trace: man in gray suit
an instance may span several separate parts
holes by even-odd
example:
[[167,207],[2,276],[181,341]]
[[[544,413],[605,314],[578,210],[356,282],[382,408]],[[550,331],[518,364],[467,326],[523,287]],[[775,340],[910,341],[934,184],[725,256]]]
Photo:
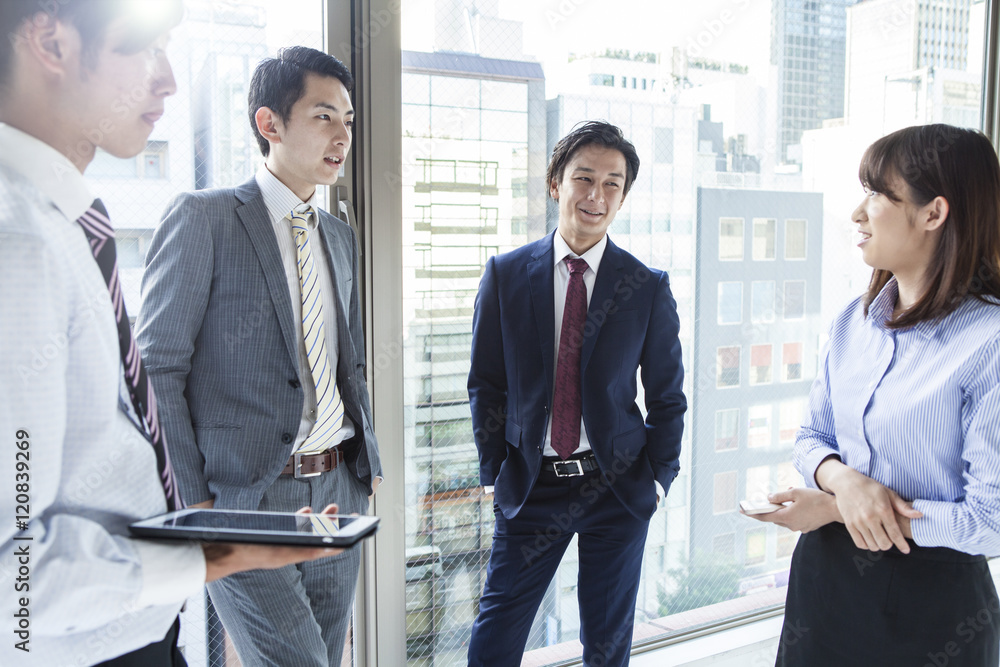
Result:
[[[334,184],[351,145],[354,113],[349,94],[354,79],[337,58],[306,47],[292,47],[259,64],[248,92],[250,121],[266,162],[252,179],[236,187],[181,194],[168,207],[149,248],[143,283],[144,301],[137,324],[137,338],[155,388],[182,495],[193,506],[284,511],[336,502],[343,513],[365,512],[382,474],[365,381],[365,354],[357,280],[358,246],[352,228],[316,206],[316,186]],[[339,556],[265,572],[248,572],[208,585],[212,599],[245,667],[272,665],[304,667],[340,665],[358,575],[360,549],[352,549]]]

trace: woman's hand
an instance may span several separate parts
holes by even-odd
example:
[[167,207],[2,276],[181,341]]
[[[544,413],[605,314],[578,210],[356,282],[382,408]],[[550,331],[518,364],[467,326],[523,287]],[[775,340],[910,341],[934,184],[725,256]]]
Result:
[[782,526],[793,531],[810,532],[830,523],[841,520],[834,495],[819,490],[806,488],[795,488],[789,490],[768,495],[768,501],[777,504],[789,503],[782,509],[763,514],[747,515],[756,520]]
[[902,553],[909,553],[910,549],[900,525],[899,518],[912,519],[921,518],[923,515],[891,489],[847,466],[835,459],[827,459],[817,468],[816,479],[820,486],[834,493],[839,512],[856,546],[871,551],[882,551],[891,549],[895,545]]

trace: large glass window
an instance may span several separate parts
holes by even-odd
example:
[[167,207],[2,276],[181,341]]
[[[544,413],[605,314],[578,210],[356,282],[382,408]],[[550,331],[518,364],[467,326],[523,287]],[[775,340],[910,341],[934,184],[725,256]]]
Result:
[[[849,217],[862,193],[856,174],[862,152],[875,139],[902,126],[938,121],[977,126],[981,57],[962,55],[941,66],[934,46],[917,46],[918,27],[937,15],[929,4],[906,14],[916,29],[885,32],[878,3],[843,0],[807,4],[780,0],[737,7],[729,0],[707,0],[672,22],[634,20],[656,15],[649,2],[622,0],[612,13],[597,3],[566,2],[540,8],[534,0],[402,0],[402,234],[404,434],[407,578],[413,585],[407,659],[414,665],[460,665],[489,556],[493,501],[480,493],[474,471],[477,454],[460,380],[468,371],[468,338],[479,277],[486,260],[554,232],[559,209],[548,197],[544,171],[555,142],[583,120],[605,119],[619,126],[637,149],[642,168],[609,232],[610,240],[648,265],[668,272],[680,319],[688,405],[680,466],[684,472],[652,519],[636,610],[637,642],[660,638],[698,627],[684,611],[703,607],[708,623],[771,604],[786,575],[795,534],[730,515],[752,468],[762,492],[782,489],[815,367],[813,352],[837,311],[866,288],[870,274],[851,239]],[[575,578],[578,556],[570,548],[533,622],[525,662],[547,666],[579,656]],[[946,15],[972,54],[980,54],[985,7],[973,2],[969,9]],[[469,523],[442,524],[437,505],[483,519],[473,536]],[[682,600],[681,592],[708,567],[695,595]],[[726,30],[722,40],[705,27],[719,24]]]

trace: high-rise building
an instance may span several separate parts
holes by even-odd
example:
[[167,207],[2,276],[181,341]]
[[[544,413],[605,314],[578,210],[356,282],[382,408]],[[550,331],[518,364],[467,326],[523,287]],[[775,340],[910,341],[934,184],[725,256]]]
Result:
[[[545,234],[545,123],[544,78],[540,64],[523,60],[519,23],[497,19],[496,0],[441,0],[435,9],[432,51],[402,53],[402,172],[386,175],[386,186],[402,188],[404,276],[403,331],[406,476],[406,612],[408,664],[456,664],[464,661],[466,644],[483,587],[493,534],[493,498],[482,494],[467,392],[473,309],[483,265],[490,256],[516,248]],[[544,635],[534,634],[528,648],[546,644]]]
[[952,0],[930,3],[913,0],[868,0],[847,9],[846,116],[849,123],[887,132],[903,126],[934,121],[966,126],[978,126],[980,90],[980,63],[968,63],[972,0]]
[[769,491],[802,485],[791,461],[792,444],[805,411],[806,398],[816,371],[821,325],[819,321],[820,306],[822,195],[815,193],[703,187],[698,189],[696,298],[699,312],[695,325],[692,373],[697,399],[693,405],[692,438],[697,445],[692,452],[691,559],[713,558],[719,568],[734,568],[741,573],[739,592],[786,583],[787,567],[798,534],[749,520],[737,511],[739,499],[762,500]]
[[777,163],[801,163],[798,146],[803,131],[821,127],[824,120],[843,117],[844,113],[844,77],[846,33],[846,8],[858,0],[772,0],[771,63],[776,67],[777,115]]

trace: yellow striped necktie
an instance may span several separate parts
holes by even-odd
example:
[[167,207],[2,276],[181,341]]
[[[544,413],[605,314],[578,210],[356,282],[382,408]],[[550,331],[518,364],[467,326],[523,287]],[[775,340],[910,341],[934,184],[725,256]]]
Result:
[[311,249],[309,221],[314,212],[311,206],[301,206],[289,212],[293,237],[296,243],[301,301],[301,317],[306,353],[316,390],[316,420],[309,435],[296,451],[300,453],[313,453],[322,452],[330,448],[344,424],[344,408],[335,378],[335,370],[331,367],[326,345],[326,336],[320,284]]

